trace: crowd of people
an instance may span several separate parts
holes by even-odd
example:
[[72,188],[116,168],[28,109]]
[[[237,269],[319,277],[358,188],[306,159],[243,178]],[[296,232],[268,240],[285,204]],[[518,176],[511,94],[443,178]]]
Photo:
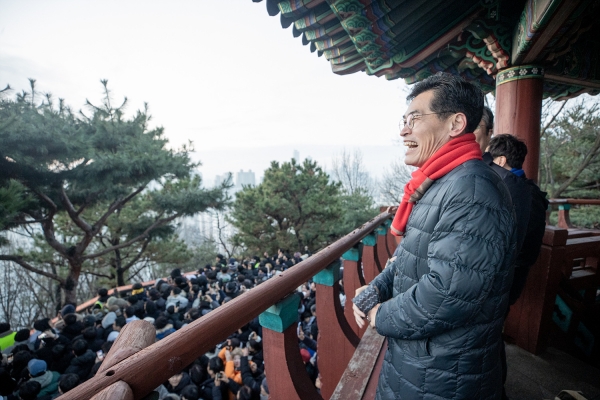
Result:
[[[126,323],[142,319],[154,324],[158,341],[272,277],[295,265],[310,255],[297,252],[290,256],[280,249],[275,257],[264,252],[263,257],[240,260],[233,258],[226,260],[220,253],[213,262],[195,272],[183,274],[175,268],[167,279],[160,279],[151,287],[144,288],[141,283],[134,284],[130,292],[111,296],[106,288],[98,289],[98,299],[90,309],[77,313],[74,305],[68,304],[62,308],[55,319],[45,318],[35,321],[32,327],[13,331],[8,323],[0,323],[0,348],[2,352],[2,363],[0,367],[0,399],[53,399],[70,390],[94,376]],[[263,361],[262,330],[257,317],[213,349],[156,388],[160,399],[182,400],[267,399],[269,392]],[[320,381],[316,358],[317,327],[314,283],[309,282],[299,287],[296,295],[301,299],[298,311],[298,334],[299,350],[311,380],[320,389]]]

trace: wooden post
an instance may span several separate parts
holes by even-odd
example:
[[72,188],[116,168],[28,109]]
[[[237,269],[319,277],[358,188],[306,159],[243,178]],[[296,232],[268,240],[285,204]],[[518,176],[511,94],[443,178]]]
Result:
[[379,262],[380,270],[383,270],[386,264],[388,259],[391,257],[391,253],[389,252],[386,234],[388,230],[387,226],[381,224],[375,231],[377,239],[377,257]]
[[[100,367],[97,374],[103,374],[108,371],[115,365],[121,361],[154,343],[156,336],[156,332],[154,326],[146,321],[138,320],[127,323],[123,328]],[[133,400],[134,396],[132,388],[125,381],[117,381],[101,391],[91,398],[94,400]]]
[[346,301],[344,307],[344,315],[351,328],[360,339],[366,329],[366,323],[362,330],[359,328],[354,319],[352,308],[352,300],[354,297],[355,290],[365,285],[360,266],[361,264],[361,258],[358,246],[355,247],[342,254],[344,270],[343,277],[344,289],[346,296]]
[[557,225],[559,228],[566,229],[574,228],[574,227],[571,222],[570,219],[569,213],[571,206],[570,204],[561,204],[557,207],[559,208],[558,215],[558,220]]
[[296,295],[290,295],[280,302],[270,307],[258,317],[263,330],[263,346],[265,369],[271,399],[300,400],[324,400],[317,391],[306,372],[305,366],[300,355],[297,333],[297,327],[299,299]]
[[547,225],[539,257],[535,264],[531,267],[526,284],[519,299],[511,308],[504,326],[504,333],[515,340],[518,346],[534,354],[538,354],[545,349],[551,325],[555,301],[562,273],[562,265],[565,261],[565,247],[568,235],[568,231]]
[[382,268],[379,264],[379,260],[377,256],[377,239],[375,234],[369,234],[362,239],[363,249],[362,255],[363,273],[365,283],[368,284],[381,272]]
[[517,136],[527,144],[528,151],[523,168],[528,178],[537,181],[540,150],[540,127],[543,90],[543,79],[544,71],[542,67],[531,65],[524,65],[501,70],[496,76],[496,110],[494,134],[502,134],[507,133]]
[[321,392],[323,398],[328,399],[334,391],[346,367],[359,343],[360,339],[350,326],[344,315],[339,298],[339,285],[338,287],[340,261],[334,263],[314,276],[313,281],[317,284],[316,293],[317,319],[319,328],[318,345],[318,365],[321,376],[322,387]]

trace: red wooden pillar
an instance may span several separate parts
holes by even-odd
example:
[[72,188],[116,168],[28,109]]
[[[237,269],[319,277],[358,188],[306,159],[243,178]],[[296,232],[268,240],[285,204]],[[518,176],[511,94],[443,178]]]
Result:
[[317,391],[306,372],[305,366],[301,358],[297,334],[297,327],[299,299],[296,295],[290,295],[280,302],[270,307],[258,317],[263,330],[263,347],[265,370],[271,399],[300,400],[323,400]]
[[544,71],[542,67],[531,65],[525,65],[505,69],[499,72],[496,77],[496,110],[494,134],[502,134],[507,133],[517,136],[525,142],[528,148],[528,153],[523,168],[528,178],[537,181],[539,164],[540,146],[540,130],[543,89],[543,77]]
[[518,301],[511,307],[504,326],[504,334],[514,339],[518,346],[534,354],[539,354],[545,348],[550,330],[555,301],[562,274],[562,268],[565,261],[565,247],[568,236],[568,231],[547,225],[539,257],[535,264],[531,267],[526,284]]
[[362,255],[363,273],[365,283],[368,284],[381,272],[382,268],[379,263],[377,247],[377,239],[375,234],[369,234],[362,239],[363,249]]
[[389,252],[386,234],[387,234],[388,229],[386,225],[380,225],[375,231],[377,239],[377,255],[379,263],[382,271],[387,262],[387,260],[391,257],[391,253]]
[[366,328],[366,323],[362,330],[359,328],[354,319],[352,307],[353,305],[352,300],[357,289],[365,285],[364,279],[362,275],[361,266],[361,258],[358,246],[357,246],[342,254],[344,271],[343,276],[344,291],[346,295],[346,299],[344,307],[344,314],[351,328],[358,337],[362,337]]
[[314,276],[313,280],[316,284],[316,295],[317,317],[319,332],[317,343],[318,365],[321,376],[321,394],[325,400],[330,398],[342,376],[360,340],[347,321],[339,299],[339,269],[341,264],[338,260]]

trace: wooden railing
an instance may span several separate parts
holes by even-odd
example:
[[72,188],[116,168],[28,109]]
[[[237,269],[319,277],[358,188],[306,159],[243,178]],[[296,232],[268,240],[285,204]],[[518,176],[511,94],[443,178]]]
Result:
[[571,229],[575,228],[571,222],[569,213],[573,205],[600,205],[600,200],[588,199],[550,199],[549,202],[550,204],[546,219],[547,224],[550,224],[549,218],[553,210],[557,208],[558,210],[558,218],[557,227],[565,229]]
[[[263,329],[263,346],[265,370],[269,380],[270,397],[276,399],[330,399],[363,334],[351,317],[351,299],[355,289],[372,280],[381,270],[397,246],[397,241],[389,232],[391,213],[385,212],[306,260],[231,301],[154,344],[155,328],[146,321],[136,321],[125,326],[112,347],[96,376],[60,397],[61,400],[76,399],[142,399],[169,378],[223,341],[233,332],[258,316]],[[319,319],[318,362],[322,382],[321,395],[309,380],[300,356],[296,331],[298,297],[290,294],[311,278],[316,282],[316,302]],[[339,279],[340,257],[343,257],[344,272],[343,277],[344,287],[347,294],[345,309],[341,306],[339,298]]]

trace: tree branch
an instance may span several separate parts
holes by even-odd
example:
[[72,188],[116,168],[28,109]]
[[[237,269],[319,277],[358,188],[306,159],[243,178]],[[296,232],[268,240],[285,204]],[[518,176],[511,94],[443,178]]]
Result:
[[63,204],[69,216],[73,222],[87,234],[91,234],[92,227],[85,221],[80,217],[79,212],[75,210],[73,205],[67,195],[64,189],[64,186],[61,185],[60,196]]
[[92,227],[93,234],[95,234],[100,231],[100,230],[110,215],[115,211],[121,207],[142,191],[142,190],[148,185],[144,184],[133,192],[124,198],[119,200],[117,200],[110,205],[108,210],[102,216],[98,221],[96,221]]
[[148,246],[150,242],[150,241],[147,237],[142,246],[142,247],[138,253],[131,261],[126,264],[126,266],[122,267],[122,270],[125,271],[129,270],[142,256],[144,252]]
[[99,252],[89,255],[84,255],[82,259],[92,259],[114,251],[122,248],[127,247],[147,237],[148,234],[154,229],[158,227],[162,226],[180,216],[176,214],[170,217],[156,220],[153,224],[146,229],[143,233],[132,239],[126,242],[105,249]]
[[565,100],[557,112],[553,115],[551,119],[544,127],[541,131],[540,136],[541,137],[543,137],[546,131],[554,122],[558,116],[562,111],[566,105],[569,100]]
[[0,255],[0,260],[7,261],[12,261],[18,264],[28,271],[44,276],[57,281],[62,284],[64,284],[65,280],[57,275],[41,270],[31,265],[23,260],[21,256],[5,255]]
[[44,222],[42,222],[42,229],[46,240],[49,245],[63,256],[67,256],[68,251],[66,246],[65,246],[57,240],[54,233],[54,229],[53,218],[56,211],[52,211],[46,218]]
[[82,271],[82,273],[87,274],[93,275],[94,276],[101,277],[109,279],[112,279],[112,277],[108,275],[94,272],[90,271]]
[[593,160],[596,155],[596,153],[600,148],[600,135],[597,135],[596,139],[592,147],[589,152],[585,155],[584,159],[577,170],[571,177],[561,184],[553,194],[552,197],[557,197],[571,185],[578,177],[589,165]]

